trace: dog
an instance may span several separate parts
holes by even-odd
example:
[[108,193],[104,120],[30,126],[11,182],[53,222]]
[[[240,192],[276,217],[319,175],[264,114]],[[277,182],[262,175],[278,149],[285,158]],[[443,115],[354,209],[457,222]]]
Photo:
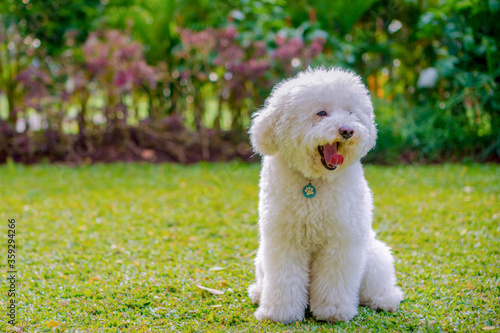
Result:
[[267,319],[285,324],[303,320],[307,305],[318,320],[333,322],[351,320],[357,313],[359,304],[387,311],[396,311],[403,298],[403,292],[397,285],[391,249],[377,238],[372,228],[373,197],[364,175],[360,160],[374,146],[377,134],[372,103],[368,91],[359,76],[348,70],[321,67],[307,70],[276,85],[262,108],[254,114],[249,131],[251,143],[255,152],[263,155],[259,199],[259,227],[260,241],[255,261],[256,281],[248,289],[250,300],[259,305],[254,315],[258,320]]

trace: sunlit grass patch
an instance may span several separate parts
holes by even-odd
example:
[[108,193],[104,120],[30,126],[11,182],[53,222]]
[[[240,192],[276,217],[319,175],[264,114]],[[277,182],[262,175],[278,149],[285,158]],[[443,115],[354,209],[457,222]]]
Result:
[[[71,168],[54,165],[21,166],[9,165],[0,167],[0,217],[3,222],[12,217],[17,220],[18,269],[17,326],[28,332],[79,331],[211,331],[367,331],[497,331],[500,324],[500,273],[499,267],[500,229],[500,167],[493,165],[457,165],[389,167],[367,166],[366,172],[375,200],[374,226],[380,238],[393,247],[399,281],[405,292],[405,300],[397,313],[376,312],[361,306],[359,316],[349,323],[330,324],[316,321],[309,313],[304,321],[286,326],[267,322],[257,322],[252,314],[256,307],[248,299],[246,289],[253,279],[253,252],[258,246],[257,223],[258,179],[259,165],[218,163],[189,166],[172,165],[128,164],[99,165]],[[2,310],[0,330],[8,330],[6,314]],[[6,292],[2,291],[1,308],[6,306]]]

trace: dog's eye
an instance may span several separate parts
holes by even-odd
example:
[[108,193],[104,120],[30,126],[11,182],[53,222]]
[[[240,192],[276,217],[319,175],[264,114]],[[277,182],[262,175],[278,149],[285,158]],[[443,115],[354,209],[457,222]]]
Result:
[[349,115],[352,115],[352,112],[349,112]]
[[319,116],[327,116],[327,115],[326,111],[320,111],[316,114]]

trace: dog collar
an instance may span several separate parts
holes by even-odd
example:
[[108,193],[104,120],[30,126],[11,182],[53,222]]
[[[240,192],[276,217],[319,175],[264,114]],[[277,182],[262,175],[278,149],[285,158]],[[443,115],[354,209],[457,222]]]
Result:
[[316,194],[316,188],[311,184],[311,180],[307,179],[310,182],[305,186],[303,187],[302,191],[303,195],[307,198],[313,198]]

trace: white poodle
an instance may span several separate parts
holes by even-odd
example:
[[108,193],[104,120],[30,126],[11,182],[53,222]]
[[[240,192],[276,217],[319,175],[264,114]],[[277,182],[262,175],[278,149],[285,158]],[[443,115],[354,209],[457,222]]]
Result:
[[397,287],[392,255],[389,247],[375,238],[375,233],[372,229],[372,194],[366,182],[360,159],[375,145],[376,135],[373,109],[369,94],[359,77],[351,72],[336,68],[306,70],[293,78],[280,83],[274,88],[263,109],[255,114],[250,131],[252,145],[257,153],[264,155],[260,183],[259,221],[260,243],[256,259],[256,282],[249,287],[249,295],[252,301],[259,304],[255,317],[285,323],[302,320],[308,303],[316,319],[330,321],[348,321],[357,314],[358,304],[394,312],[403,298],[403,291]]

